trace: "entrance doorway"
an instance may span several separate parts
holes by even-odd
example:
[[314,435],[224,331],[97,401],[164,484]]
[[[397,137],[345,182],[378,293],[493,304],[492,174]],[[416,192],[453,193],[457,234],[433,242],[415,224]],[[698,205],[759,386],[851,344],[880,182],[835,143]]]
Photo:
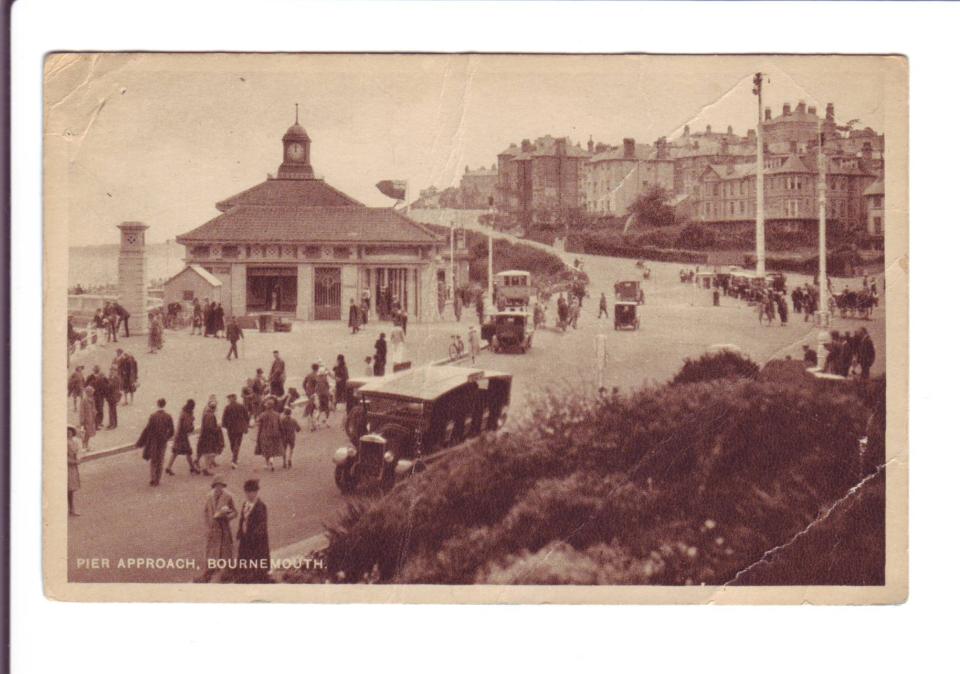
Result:
[[260,312],[275,312],[292,313],[296,311],[297,297],[297,269],[293,267],[247,267],[247,296],[246,309],[247,313]]
[[409,313],[408,296],[408,270],[403,268],[375,268],[375,281],[374,304],[380,320],[390,320],[394,309],[399,307]]
[[316,267],[315,272],[315,320],[341,320],[341,269],[337,267]]

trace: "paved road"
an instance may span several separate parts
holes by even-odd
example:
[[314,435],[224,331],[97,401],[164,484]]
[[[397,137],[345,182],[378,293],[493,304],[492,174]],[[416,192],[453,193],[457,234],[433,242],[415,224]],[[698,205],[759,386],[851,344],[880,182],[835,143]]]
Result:
[[[758,362],[786,355],[800,358],[802,343],[814,344],[817,330],[792,313],[787,327],[760,325],[755,312],[745,304],[723,297],[720,307],[713,307],[710,292],[678,281],[679,264],[651,263],[654,277],[645,283],[646,305],[641,307],[639,331],[613,331],[611,318],[597,319],[599,292],[606,291],[612,315],[612,286],[618,280],[637,277],[633,261],[581,255],[592,282],[578,330],[536,332],[533,349],[525,355],[483,353],[479,366],[515,373],[511,424],[524,415],[526,397],[545,388],[567,388],[591,396],[594,391],[594,335],[607,334],[609,361],[604,384],[625,389],[670,378],[680,367],[684,357],[700,355],[709,345],[734,343]],[[184,463],[177,466],[177,477],[166,476],[158,489],[148,487],[147,464],[134,452],[84,463],[81,467],[80,518],[71,518],[69,532],[70,579],[78,581],[189,581],[200,569],[116,569],[120,558],[202,559],[204,540],[202,509],[210,479],[190,476]],[[271,348],[281,348],[294,384],[298,384],[309,363],[319,352],[330,365],[336,352],[346,352],[355,374],[359,360],[372,346],[374,327],[358,338],[346,335],[342,325],[300,324],[288,335],[250,335],[242,363],[223,361],[224,341],[173,334],[161,356],[140,356],[146,383],[136,408],[121,408],[121,430],[112,437],[132,439],[148,413],[153,397],[167,395],[174,413],[187,396],[203,401],[210,391],[222,397],[258,366],[268,367]],[[332,452],[347,442],[339,426],[342,412],[329,430],[301,434],[294,470],[268,473],[252,452],[252,440],[247,438],[239,470],[225,472],[236,499],[242,499],[241,482],[252,475],[262,478],[262,497],[269,507],[271,546],[276,549],[317,534],[324,525],[335,523],[346,503],[332,482]],[[464,323],[411,326],[410,355],[417,365],[443,356],[451,331],[464,331],[473,314],[464,313]],[[867,325],[877,345],[876,373],[884,369],[883,305],[871,321],[837,320],[834,327],[845,330]],[[110,571],[76,567],[79,560],[110,557]]]
[[[82,487],[78,497],[80,516],[69,518],[69,580],[99,582],[190,582],[199,572],[204,562],[205,529],[203,522],[203,507],[210,488],[210,478],[190,475],[183,458],[178,458],[173,477],[165,475],[159,487],[148,486],[148,466],[137,451],[85,463],[81,466]],[[332,452],[348,442],[339,425],[313,432],[300,433],[292,469],[270,472],[253,453],[252,437],[245,438],[238,470],[220,469],[238,506],[243,498],[242,485],[244,480],[255,476],[261,480],[261,497],[267,505],[271,548],[276,550],[318,533],[327,525],[336,524],[345,502],[333,481]],[[117,568],[120,559],[183,559],[197,567],[179,569]],[[110,569],[78,568],[87,560],[109,558]]]

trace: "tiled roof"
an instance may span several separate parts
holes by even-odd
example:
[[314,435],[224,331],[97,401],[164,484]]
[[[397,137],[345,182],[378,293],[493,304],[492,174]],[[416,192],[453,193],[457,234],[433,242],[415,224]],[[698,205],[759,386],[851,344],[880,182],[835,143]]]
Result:
[[237,206],[189,232],[176,237],[179,243],[198,243],[220,241],[243,242],[295,242],[300,243],[325,242],[404,243],[435,243],[438,239],[428,229],[390,208],[370,208],[362,205],[340,206],[299,206],[282,203],[271,205],[243,205]]
[[323,179],[303,180],[269,179],[221,201],[216,204],[218,210],[225,212],[233,207],[243,205],[260,205],[311,206],[330,206],[334,207],[357,206],[362,204],[329,185]]
[[192,264],[185,267],[167,280],[164,285],[166,285],[172,282],[172,281],[188,271],[192,271],[198,275],[207,283],[213,287],[222,287],[222,281],[208,271],[200,265]]
[[634,156],[630,157],[625,156],[623,146],[621,145],[609,150],[599,153],[593,155],[588,161],[592,163],[615,160],[619,160],[636,161],[640,159],[646,159],[653,150],[655,157],[655,151],[650,145],[636,145]]

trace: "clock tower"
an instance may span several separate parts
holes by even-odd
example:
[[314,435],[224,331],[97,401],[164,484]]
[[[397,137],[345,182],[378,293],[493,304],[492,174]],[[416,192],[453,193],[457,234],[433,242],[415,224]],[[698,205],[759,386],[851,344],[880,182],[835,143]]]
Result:
[[118,301],[130,314],[128,321],[130,335],[141,335],[147,333],[147,274],[145,254],[145,231],[149,226],[141,222],[124,222],[117,226],[121,233],[121,240],[118,264]]
[[305,129],[299,123],[298,104],[297,106],[295,123],[287,130],[282,139],[283,151],[283,160],[278,170],[277,179],[315,179],[314,173],[310,161],[310,148],[311,140]]

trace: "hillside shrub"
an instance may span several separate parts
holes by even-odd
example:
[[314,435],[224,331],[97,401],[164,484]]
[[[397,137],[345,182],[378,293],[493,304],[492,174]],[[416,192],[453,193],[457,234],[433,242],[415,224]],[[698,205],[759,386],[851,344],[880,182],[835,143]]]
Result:
[[[593,399],[582,395],[548,395],[535,403],[529,420],[508,433],[477,438],[376,500],[355,508],[331,533],[323,571],[289,573],[289,582],[381,582],[451,584],[492,583],[716,584],[744,582],[742,570],[768,567],[764,574],[750,577],[763,584],[793,583],[810,575],[807,570],[778,560],[780,548],[804,531],[805,556],[818,558],[818,574],[808,582],[862,584],[882,578],[883,546],[877,547],[873,523],[867,540],[857,532],[858,513],[873,513],[883,491],[851,490],[876,469],[863,463],[857,444],[875,413],[855,386],[817,381],[794,385],[739,378],[683,384],[676,383]],[[812,536],[821,515],[844,503],[844,520],[835,526],[844,537]],[[784,553],[799,554],[800,550],[787,545]]]
[[718,352],[705,354],[695,359],[686,358],[681,369],[674,377],[671,383],[676,384],[685,384],[735,378],[743,378],[752,379],[756,378],[760,370],[759,366],[749,358],[737,352],[726,349]]

